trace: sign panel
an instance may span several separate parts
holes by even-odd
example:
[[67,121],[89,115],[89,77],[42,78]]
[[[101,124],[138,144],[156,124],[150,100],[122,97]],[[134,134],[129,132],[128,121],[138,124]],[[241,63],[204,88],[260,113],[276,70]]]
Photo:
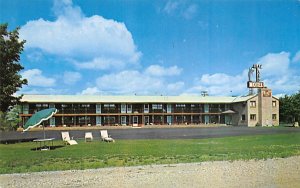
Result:
[[264,83],[262,82],[256,82],[248,81],[247,83],[247,87],[250,88],[264,88]]
[[263,90],[263,97],[271,97],[272,95],[272,91],[269,89],[265,90]]

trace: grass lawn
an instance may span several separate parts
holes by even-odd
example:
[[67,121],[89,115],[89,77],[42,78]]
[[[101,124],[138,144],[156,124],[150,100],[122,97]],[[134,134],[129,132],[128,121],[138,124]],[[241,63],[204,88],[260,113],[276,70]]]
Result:
[[294,133],[290,134],[263,135],[255,136],[245,136],[207,139],[149,140],[117,140],[116,143],[107,143],[96,140],[92,142],[86,143],[81,140],[78,145],[68,146],[63,146],[63,141],[55,141],[53,145],[62,146],[50,151],[38,151],[32,150],[37,146],[33,142],[13,144],[0,144],[0,173],[13,173],[77,169],[85,169],[118,166],[149,165],[147,164],[164,164],[183,163],[207,161],[218,160],[238,160],[261,159],[279,157],[286,157],[296,155],[300,155],[300,133]]

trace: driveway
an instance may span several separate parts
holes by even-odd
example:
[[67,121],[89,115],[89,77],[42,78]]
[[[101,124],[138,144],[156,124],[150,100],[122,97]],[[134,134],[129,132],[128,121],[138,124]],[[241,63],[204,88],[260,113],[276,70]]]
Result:
[[[227,127],[195,127],[173,128],[137,128],[117,129],[119,128],[107,130],[111,136],[115,139],[192,139],[215,138],[231,136],[252,135],[279,134],[300,132],[300,128],[288,127],[257,127],[253,128],[245,127],[235,127],[229,126]],[[0,140],[3,144],[7,141],[22,140],[31,140],[37,138],[43,138],[43,131],[31,131],[23,133],[21,132],[11,131],[13,132],[0,132]],[[70,136],[74,137],[74,139],[80,139],[84,138],[85,132],[92,132],[94,139],[100,138],[100,129],[87,129],[82,130],[69,130]],[[61,139],[61,130],[46,130],[46,137],[49,138]]]

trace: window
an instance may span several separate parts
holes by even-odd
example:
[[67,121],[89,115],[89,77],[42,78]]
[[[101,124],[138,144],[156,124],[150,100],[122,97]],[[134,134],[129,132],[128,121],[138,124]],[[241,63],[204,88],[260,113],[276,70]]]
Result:
[[250,114],[250,120],[256,120],[256,114]]
[[185,108],[185,104],[176,104],[176,108]]
[[277,119],[277,115],[276,114],[272,114],[272,120],[276,120]]
[[149,104],[144,104],[144,113],[148,113],[149,111]]
[[84,117],[86,116],[81,116],[78,118],[80,124],[81,123],[89,123],[90,121],[90,117],[88,116]]
[[246,118],[245,114],[242,114],[241,119],[243,121],[247,120],[246,119],[245,116]]
[[107,108],[115,108],[115,104],[104,104],[104,107]]
[[132,104],[128,104],[127,107],[127,113],[132,113]]
[[112,125],[110,124],[115,124],[115,117],[107,116],[108,117],[104,117],[104,123],[107,124]]
[[29,105],[28,104],[24,104],[23,107],[23,114],[28,114],[29,112]]
[[90,107],[90,104],[81,104],[81,107],[86,108]]
[[276,107],[277,103],[276,105],[276,101],[272,101],[272,107]]
[[121,104],[121,113],[126,113],[126,104]]
[[41,107],[43,105],[41,104],[36,104],[36,107]]
[[256,107],[256,101],[250,101],[250,107]]
[[152,109],[162,109],[162,104],[152,104]]
[[102,112],[105,113],[110,113],[115,112],[116,108],[116,105],[114,104],[104,104],[103,107]]

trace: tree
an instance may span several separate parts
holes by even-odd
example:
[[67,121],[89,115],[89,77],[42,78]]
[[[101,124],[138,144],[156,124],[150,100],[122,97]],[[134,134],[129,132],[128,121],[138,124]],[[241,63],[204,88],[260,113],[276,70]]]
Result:
[[0,111],[0,130],[7,131],[13,130],[17,130],[19,123],[22,121],[20,117],[19,116],[20,110],[20,106],[18,105],[13,106],[15,107],[10,107],[8,111],[5,113],[4,113]]
[[279,108],[280,115],[281,122],[292,123],[296,121],[300,121],[300,90],[298,93],[290,95],[291,96],[286,95],[283,97],[282,97],[279,99],[280,103],[280,110]]
[[25,68],[19,63],[20,59],[20,55],[24,48],[25,40],[19,40],[19,27],[12,31],[7,31],[8,24],[0,24],[0,35],[1,33],[0,42],[0,74],[1,72],[0,81],[0,111],[5,112],[8,110],[9,106],[13,106],[18,103],[22,96],[13,96],[22,86],[27,84],[27,80],[22,78],[18,72]]

